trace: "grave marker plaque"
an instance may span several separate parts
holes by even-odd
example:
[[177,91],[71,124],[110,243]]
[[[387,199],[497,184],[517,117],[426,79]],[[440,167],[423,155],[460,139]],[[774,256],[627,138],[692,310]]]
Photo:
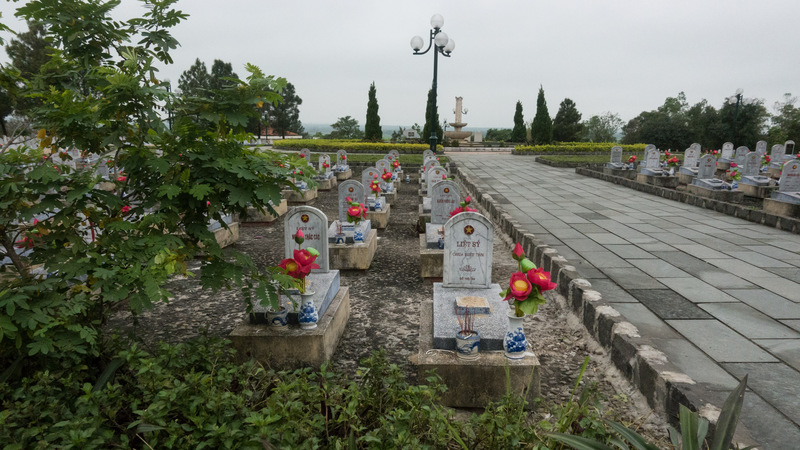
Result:
[[424,151],[423,152],[423,159],[425,160],[429,157],[434,157],[435,155],[435,154],[432,150],[428,149]]
[[434,185],[430,194],[431,199],[431,224],[445,224],[450,217],[450,213],[460,204],[460,194],[458,186],[454,181],[448,180],[444,180]]
[[746,154],[750,153],[750,151],[747,147],[743,146],[741,146],[736,149],[734,158],[734,162],[740,167],[744,166]]
[[391,161],[385,158],[382,159],[378,160],[376,163],[376,167],[380,173],[381,174],[383,174],[384,170],[389,172],[393,171]]
[[734,145],[730,142],[724,142],[721,152],[720,159],[725,162],[729,162],[733,159],[734,155]]
[[[348,167],[348,164],[346,159],[347,155],[346,151],[342,149],[341,149],[337,151],[337,153],[336,166],[344,170],[347,170],[344,168]],[[342,160],[342,156],[344,156],[346,160]]]
[[761,165],[761,155],[756,152],[749,152],[745,157],[742,175],[745,176],[755,176],[759,173]]
[[767,152],[767,142],[763,140],[759,140],[756,145],[755,152],[759,154],[759,156],[764,156]]
[[794,192],[800,192],[800,161],[795,160],[786,162],[783,166],[778,190],[783,193]]
[[347,210],[349,207],[346,200],[348,196],[354,201],[361,203],[365,203],[365,189],[362,183],[355,180],[346,180],[338,184],[338,203],[339,207],[338,212],[338,218],[341,223],[347,223]]
[[305,148],[306,149],[301,149],[299,153],[304,160],[305,160],[307,165],[312,165],[311,160],[311,153],[309,149]]
[[787,140],[784,144],[784,160],[788,160],[796,158],[795,157],[795,142],[792,140]]
[[433,166],[426,172],[427,184],[427,196],[429,196],[432,191],[433,186],[437,183],[443,181],[443,177],[448,177],[449,175],[448,171],[444,168],[440,166]]
[[710,179],[714,178],[716,167],[716,159],[711,154],[706,154],[700,158],[700,159],[697,177],[699,179]]
[[[321,155],[320,155],[318,163],[319,167],[319,173],[321,176],[326,177],[330,171],[331,160],[329,155],[327,154],[323,154]],[[327,168],[323,167],[323,163],[327,163],[329,167]]]
[[683,167],[692,168],[697,168],[700,152],[700,150],[693,145],[685,150],[684,156]]
[[328,225],[327,218],[323,212],[316,208],[308,206],[298,206],[290,209],[286,216],[284,224],[285,228],[284,232],[285,258],[293,258],[293,251],[298,249],[298,244],[294,240],[292,235],[296,234],[298,229],[303,231],[305,240],[299,247],[301,249],[312,247],[318,251],[319,255],[315,261],[321,268],[312,270],[313,273],[329,271],[328,243],[328,235],[327,237]]
[[382,173],[376,168],[368,168],[362,172],[361,178],[361,182],[368,196],[372,192],[370,189],[371,182],[377,178],[379,182],[381,181],[380,176]]
[[622,162],[622,155],[623,151],[622,147],[618,146],[614,146],[611,150],[611,157],[610,162],[613,164],[621,164]]
[[492,255],[493,243],[493,226],[487,218],[475,212],[464,212],[455,216],[447,221],[444,227],[445,231],[445,242],[443,276],[443,287],[448,288],[456,287],[473,288],[488,288],[491,283]]
[[399,163],[399,154],[398,150],[394,149],[389,151],[389,155],[390,153],[395,161],[396,159]]

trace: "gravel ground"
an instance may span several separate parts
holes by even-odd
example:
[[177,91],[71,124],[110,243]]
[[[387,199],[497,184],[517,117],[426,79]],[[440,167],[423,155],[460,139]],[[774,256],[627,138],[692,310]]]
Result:
[[[409,378],[416,381],[416,371],[407,358],[417,351],[420,302],[432,298],[432,282],[423,280],[419,274],[419,239],[416,227],[419,198],[417,194],[418,184],[413,178],[411,183],[396,183],[398,191],[397,201],[392,205],[389,227],[379,231],[378,249],[369,271],[341,271],[342,285],[350,287],[351,316],[331,363],[333,369],[353,375],[360,360],[379,348],[385,349],[390,361],[403,367]],[[609,361],[604,350],[589,336],[578,320],[564,305],[564,299],[550,291],[547,302],[536,315],[526,318],[525,326],[530,346],[542,363],[541,388],[545,406],[560,403],[568,399],[585,357],[590,355],[591,359],[582,384],[596,383],[604,399],[604,411],[623,421],[637,424],[646,436],[666,442],[665,421],[650,410],[643,397],[625,380]],[[133,319],[127,311],[119,311],[110,318],[108,328],[150,347],[161,340],[174,343],[191,339],[204,331],[212,335],[226,337],[239,321],[245,320],[243,300],[237,292],[204,292],[195,279],[180,279],[167,286],[176,296],[167,304],[160,304]],[[240,226],[240,238],[232,247],[251,256],[260,265],[276,265],[283,255],[283,222],[279,220],[271,224]],[[493,254],[493,283],[506,284],[517,263],[511,258],[512,243],[507,235],[496,233]],[[320,209],[330,218],[336,217],[336,191],[322,192],[310,205]]]

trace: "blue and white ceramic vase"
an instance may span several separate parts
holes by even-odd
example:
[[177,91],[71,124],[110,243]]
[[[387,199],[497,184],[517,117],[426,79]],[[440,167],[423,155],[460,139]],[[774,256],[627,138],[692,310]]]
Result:
[[363,232],[360,228],[356,230],[355,231],[353,237],[354,242],[357,243],[363,243],[364,241],[364,236]]
[[337,233],[334,238],[334,243],[337,244],[345,244],[346,240],[345,235],[344,233]]
[[733,180],[731,184],[731,189],[733,190],[737,190],[738,188],[738,181],[734,180]]
[[469,360],[474,360],[478,358],[478,354],[480,341],[480,334],[475,331],[464,333],[460,331],[456,334],[456,347],[457,355],[460,359]]
[[512,359],[520,359],[524,357],[527,347],[527,342],[523,327],[523,317],[517,317],[512,309],[508,314],[508,330],[504,340],[504,353],[507,358]]
[[314,304],[313,301],[314,292],[300,293],[301,299],[301,303],[300,310],[298,314],[298,320],[302,329],[313,329],[317,327],[318,313]]
[[374,202],[374,209],[377,211],[382,210],[382,204],[379,198],[376,198]]
[[281,304],[280,310],[276,311],[270,310],[266,313],[269,326],[281,329],[285,328],[288,324],[288,309]]

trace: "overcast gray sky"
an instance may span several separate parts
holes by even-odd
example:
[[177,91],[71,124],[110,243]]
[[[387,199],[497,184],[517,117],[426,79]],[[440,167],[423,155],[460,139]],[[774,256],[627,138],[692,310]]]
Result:
[[[740,87],[746,96],[764,100],[768,109],[787,92],[800,96],[800,0],[652,1],[636,0],[484,1],[473,0],[423,1],[310,0],[278,1],[254,0],[181,0],[177,7],[191,16],[172,31],[182,46],[172,53],[176,64],[162,69],[162,75],[176,83],[179,77],[198,57],[210,67],[215,58],[232,63],[239,76],[244,76],[244,63],[253,62],[267,73],[288,78],[302,99],[301,120],[305,123],[334,123],[338,117],[351,115],[364,125],[369,84],[375,81],[382,125],[423,124],[426,96],[432,80],[433,55],[413,56],[409,43],[414,34],[427,38],[433,13],[444,16],[443,30],[457,43],[451,58],[439,58],[439,116],[452,121],[456,96],[461,96],[468,113],[463,120],[475,127],[512,127],[516,100],[522,100],[526,122],[534,117],[539,84],[543,86],[550,115],[554,117],[563,98],[571,98],[585,118],[611,110],[625,121],[663,104],[665,98],[684,91],[691,105],[705,98],[717,108]],[[18,30],[25,28],[11,19],[15,4],[2,3],[3,21]],[[142,7],[134,0],[122,0],[120,16],[130,16]]]

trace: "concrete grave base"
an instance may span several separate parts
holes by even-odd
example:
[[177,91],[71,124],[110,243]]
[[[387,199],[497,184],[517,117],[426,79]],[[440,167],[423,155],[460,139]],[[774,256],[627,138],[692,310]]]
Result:
[[298,326],[274,327],[264,324],[252,324],[245,320],[237,325],[229,336],[240,360],[245,361],[252,358],[274,369],[295,369],[309,367],[316,369],[330,360],[343,333],[350,316],[350,300],[348,287],[341,287],[317,323],[317,328],[310,330],[303,330]]
[[677,174],[678,182],[679,184],[688,185],[692,184],[692,180],[697,176],[693,174],[679,173]]
[[377,249],[377,230],[371,229],[367,235],[364,243],[360,244],[329,244],[328,248],[330,265],[330,269],[346,269],[367,270],[370,266]]
[[778,216],[791,217],[800,217],[800,205],[768,198],[764,198],[763,209],[765,213]]
[[716,164],[716,170],[719,171],[726,171],[730,169],[730,161],[726,162],[721,161],[717,161]]
[[627,169],[617,169],[605,167],[603,169],[603,173],[608,175],[620,177],[630,179],[635,179],[637,174],[635,170]]
[[332,177],[327,179],[321,180],[317,180],[318,184],[317,189],[323,191],[330,191],[338,185],[337,181],[337,177]]
[[228,225],[228,229],[218,228],[214,231],[214,235],[217,242],[221,248],[223,248],[236,242],[239,238],[239,222],[234,222],[229,224]]
[[378,211],[367,211],[367,218],[371,221],[374,228],[379,229],[385,229],[388,225],[390,214],[391,205],[385,204],[382,210]]
[[779,179],[782,168],[780,167],[775,167],[769,166],[766,175],[768,176],[775,179]]
[[396,201],[397,193],[396,189],[391,192],[383,192],[382,195],[385,199],[386,203],[391,204],[395,202]]
[[409,358],[412,364],[416,365],[420,379],[424,379],[427,371],[434,369],[448,388],[441,400],[442,404],[450,407],[483,408],[490,402],[497,401],[507,393],[506,378],[506,370],[508,371],[510,392],[523,396],[527,401],[527,408],[532,409],[534,399],[540,395],[541,370],[538,358],[530,351],[523,359],[511,360],[505,357],[502,351],[488,351],[480,350],[478,360],[466,361],[458,358],[453,351],[433,349],[433,302],[425,301],[420,306],[421,312],[419,346],[419,352]]
[[343,181],[351,178],[352,176],[352,170],[350,169],[345,170],[347,171],[336,172],[336,177],[337,181]]
[[[732,203],[741,203],[743,199],[744,194],[741,190],[713,189],[709,189],[695,185],[688,185],[686,190],[691,194],[716,200]],[[743,185],[739,184],[740,188]]]
[[676,188],[678,184],[678,176],[656,176],[641,174],[637,174],[636,181],[642,183],[652,185],[659,187],[671,188],[672,189]]
[[435,278],[439,279],[443,277],[443,265],[444,249],[434,249],[428,248],[426,234],[420,234],[420,272],[422,278]]
[[248,215],[245,221],[240,216],[240,221],[247,223],[267,223],[272,222],[284,214],[288,211],[288,203],[285,198],[281,200],[279,205],[273,207],[277,213],[277,217],[272,215],[265,210],[264,214],[251,207],[248,208]]
[[759,186],[747,184],[740,182],[738,184],[738,190],[743,193],[744,196],[759,198],[770,198],[771,193],[777,189],[777,186]]
[[282,196],[291,204],[303,204],[317,198],[318,194],[317,188],[312,189],[308,189],[300,191],[296,191],[291,189],[284,189],[282,192]]

